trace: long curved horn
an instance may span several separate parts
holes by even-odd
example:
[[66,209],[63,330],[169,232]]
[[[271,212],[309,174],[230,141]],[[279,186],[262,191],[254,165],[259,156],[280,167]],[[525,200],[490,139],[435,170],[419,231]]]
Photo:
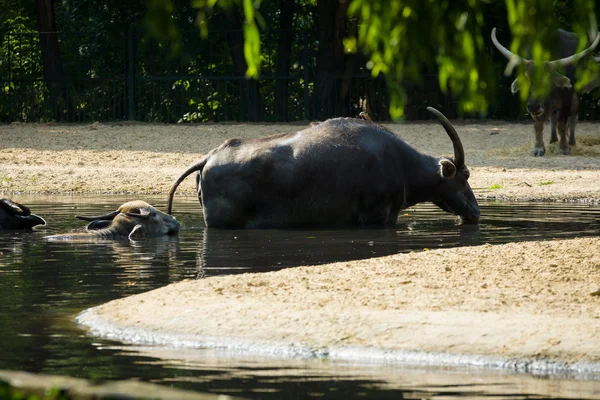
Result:
[[517,65],[522,62],[527,60],[517,55],[516,55],[509,50],[507,48],[500,44],[496,37],[496,30],[495,26],[492,30],[491,34],[491,38],[493,43],[498,50],[509,60],[513,62],[517,61],[515,65]]
[[580,52],[568,57],[557,60],[547,62],[548,66],[557,66],[555,65],[567,66],[571,64],[593,51],[597,46],[600,42],[600,33],[598,33],[593,43],[587,48]]
[[169,192],[168,204],[168,208],[167,213],[172,215],[172,204],[174,195],[177,188],[182,181],[188,176],[194,172],[201,171],[204,167],[208,159],[208,155],[201,158],[198,162],[191,165],[186,169],[183,173],[175,182],[172,186]]
[[114,211],[106,215],[89,217],[87,216],[76,216],[78,219],[86,221],[105,220],[113,220],[119,213],[119,211]]
[[460,169],[464,164],[465,159],[463,146],[457,132],[453,126],[450,122],[441,112],[436,109],[431,107],[427,107],[427,110],[434,115],[445,129],[453,144],[454,150],[454,162],[457,169]]
[[23,205],[13,201],[9,199],[0,199],[0,205],[2,205],[6,211],[14,215],[23,216],[28,216],[32,214],[29,208]]

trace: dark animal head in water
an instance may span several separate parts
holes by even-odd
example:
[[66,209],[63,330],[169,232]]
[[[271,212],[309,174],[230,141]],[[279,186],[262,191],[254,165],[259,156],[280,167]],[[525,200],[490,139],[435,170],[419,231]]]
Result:
[[34,214],[32,214],[29,208],[12,200],[4,198],[5,199],[0,199],[0,229],[4,229],[8,230],[13,229],[23,229],[27,230],[39,225],[45,225],[44,219]]
[[197,172],[197,189],[207,227],[238,229],[267,228],[297,228],[375,226],[392,226],[396,224],[399,211],[420,202],[432,202],[444,210],[460,216],[466,222],[478,222],[480,210],[468,182],[469,172],[466,166],[462,143],[454,127],[439,111],[429,108],[445,129],[454,146],[454,157],[442,158],[426,155],[413,148],[388,129],[368,120],[349,118],[334,118],[310,126],[302,131],[248,139],[229,139],[189,167],[174,183],[169,193],[168,212],[171,213],[174,194],[179,184],[193,172]]
[[160,211],[144,201],[137,200],[128,202],[122,205],[116,210],[105,215],[97,216],[76,216],[80,220],[92,221],[87,225],[85,233],[79,233],[55,235],[47,237],[47,239],[56,240],[64,240],[94,238],[111,239],[116,239],[125,237],[132,239],[148,236],[153,236],[170,235],[178,233],[180,225],[176,218]]

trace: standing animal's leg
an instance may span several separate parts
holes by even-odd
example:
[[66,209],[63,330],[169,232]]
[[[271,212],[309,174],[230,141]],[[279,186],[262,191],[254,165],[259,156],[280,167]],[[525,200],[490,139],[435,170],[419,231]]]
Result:
[[579,97],[574,93],[572,99],[571,112],[568,119],[569,131],[569,145],[575,146],[576,144],[575,131],[578,120],[578,110],[580,101]]
[[534,156],[543,156],[545,153],[545,148],[543,138],[543,133],[544,119],[534,119],[535,144],[531,154]]
[[578,120],[578,115],[571,115],[568,120],[569,132],[569,145],[573,145],[572,146],[576,145],[576,142],[575,131]]
[[569,117],[571,110],[572,100],[569,95],[565,100],[560,109],[558,115],[558,121],[557,128],[558,126],[559,144],[559,153],[565,155],[569,154],[569,147],[567,139],[567,125]]
[[554,143],[558,141],[557,130],[557,125],[558,109],[553,109],[550,116],[551,130],[551,134],[550,143]]

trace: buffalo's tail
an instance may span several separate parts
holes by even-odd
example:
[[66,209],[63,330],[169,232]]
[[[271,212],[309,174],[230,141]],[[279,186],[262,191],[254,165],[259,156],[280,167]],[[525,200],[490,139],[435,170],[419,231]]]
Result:
[[194,172],[198,171],[202,171],[208,159],[208,154],[207,156],[202,157],[199,161],[189,166],[183,173],[174,183],[171,188],[169,192],[168,205],[167,213],[172,215],[172,208],[173,198],[177,188],[184,179]]

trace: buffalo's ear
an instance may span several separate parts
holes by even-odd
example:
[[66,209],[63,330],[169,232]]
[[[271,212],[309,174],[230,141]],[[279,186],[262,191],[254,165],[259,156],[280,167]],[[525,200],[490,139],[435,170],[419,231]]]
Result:
[[571,88],[572,86],[569,78],[563,75],[556,73],[552,76],[553,83],[558,87]]
[[141,238],[145,236],[146,234],[146,227],[142,224],[137,224],[132,230],[128,237],[130,241],[131,240],[135,240],[137,238]]
[[514,94],[518,92],[519,90],[519,86],[518,79],[519,78],[515,79],[511,85],[511,93]]
[[442,158],[438,163],[440,167],[439,174],[444,178],[451,179],[455,176],[456,172],[456,167],[454,163],[450,160],[445,158]]

